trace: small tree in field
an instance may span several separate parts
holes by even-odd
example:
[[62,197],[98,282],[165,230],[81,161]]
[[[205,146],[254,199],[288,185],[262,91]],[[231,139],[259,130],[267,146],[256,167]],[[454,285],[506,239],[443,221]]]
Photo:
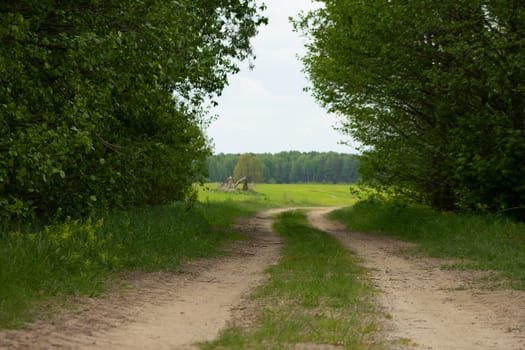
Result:
[[258,158],[253,155],[248,154],[244,154],[240,156],[240,157],[234,169],[234,174],[233,174],[235,181],[245,177],[251,182],[263,182],[263,169],[262,162]]

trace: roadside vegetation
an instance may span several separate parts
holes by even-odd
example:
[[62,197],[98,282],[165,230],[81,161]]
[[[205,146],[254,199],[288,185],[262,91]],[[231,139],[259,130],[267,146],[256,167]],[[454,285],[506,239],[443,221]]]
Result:
[[360,202],[353,206],[333,212],[331,217],[346,224],[349,229],[357,231],[378,233],[417,243],[418,251],[435,257],[456,258],[463,261],[449,267],[496,271],[514,288],[525,290],[525,224],[513,221],[503,217],[472,215],[460,215],[449,213],[442,213],[423,206],[408,206],[391,201],[387,202],[369,200]]
[[296,344],[306,344],[312,348],[325,345],[341,346],[346,349],[381,349],[379,342],[374,336],[378,326],[374,320],[376,312],[369,300],[374,291],[367,285],[363,270],[359,267],[356,257],[342,246],[336,239],[325,233],[308,226],[304,213],[296,210],[279,215],[274,226],[285,242],[280,263],[269,269],[270,279],[267,284],[258,288],[253,295],[257,318],[254,324],[227,329],[218,340],[200,345],[205,349],[277,349],[292,348]]
[[199,2],[188,0],[174,1],[71,1],[41,4],[28,0],[0,2],[0,327],[17,327],[28,319],[40,300],[62,295],[96,295],[108,285],[103,282],[117,272],[132,270],[176,270],[184,260],[218,253],[221,243],[231,237],[227,233],[234,216],[245,215],[244,209],[225,203],[196,204],[190,211],[183,202],[192,203],[195,196],[192,183],[203,178],[211,148],[203,129],[211,119],[208,109],[221,94],[231,75],[239,71],[240,62],[254,57],[250,41],[268,20],[261,14],[265,7],[254,0]]
[[101,293],[110,286],[109,280],[123,277],[120,273],[134,270],[145,271],[178,271],[184,261],[194,258],[214,256],[221,253],[221,247],[225,242],[243,237],[230,229],[235,217],[252,215],[255,210],[225,202],[204,203],[197,203],[191,209],[184,204],[176,204],[117,212],[101,217],[84,220],[67,220],[63,223],[47,226],[32,233],[24,232],[9,232],[0,236],[0,328],[20,327],[38,313],[40,302],[58,300],[68,295],[91,296]]
[[39,314],[40,305],[45,301],[60,300],[69,295],[83,296],[96,295],[110,288],[109,280],[122,277],[128,271],[178,271],[183,262],[193,258],[214,256],[222,253],[221,247],[230,240],[241,239],[241,235],[232,231],[232,225],[236,218],[255,214],[260,209],[283,206],[328,205],[351,205],[355,199],[349,195],[348,185],[291,185],[287,186],[267,185],[257,186],[257,192],[216,192],[211,190],[215,185],[199,189],[200,200],[192,205],[182,203],[117,211],[102,215],[87,217],[81,220],[69,218],[62,222],[46,226],[3,231],[0,235],[0,328],[19,327]]

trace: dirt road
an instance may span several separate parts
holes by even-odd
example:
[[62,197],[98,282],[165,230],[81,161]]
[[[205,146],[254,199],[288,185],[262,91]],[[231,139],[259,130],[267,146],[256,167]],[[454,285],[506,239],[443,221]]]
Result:
[[[238,225],[239,230],[246,232],[249,239],[233,244],[230,256],[210,260],[193,262],[187,266],[184,274],[154,273],[130,276],[130,288],[101,298],[87,298],[76,300],[74,309],[62,312],[51,320],[39,321],[26,330],[0,331],[0,349],[195,349],[194,342],[214,339],[235,314],[246,314],[235,311],[249,306],[245,297],[255,285],[265,282],[264,270],[279,260],[281,241],[271,230],[271,216],[282,209],[262,213]],[[312,208],[308,215],[312,225],[333,234],[360,256],[368,269],[371,282],[379,289],[378,302],[389,318],[385,322],[384,331],[392,349],[476,350],[480,349],[503,350],[525,350],[525,292],[482,289],[477,279],[480,274],[443,270],[439,267],[445,262],[435,259],[413,258],[400,252],[410,245],[383,237],[348,232],[340,225],[327,220],[326,215],[332,208]]]
[[131,288],[99,299],[82,299],[75,302],[76,306],[72,312],[65,312],[50,322],[45,320],[36,323],[26,330],[0,332],[0,349],[194,349],[194,342],[214,339],[229,320],[233,310],[240,307],[246,294],[255,286],[263,282],[265,269],[278,261],[281,241],[271,229],[272,221],[270,216],[279,211],[274,210],[264,212],[251,219],[239,224],[237,229],[247,232],[248,240],[236,242],[231,248],[230,256],[210,260],[194,262],[186,266],[187,272],[183,274],[160,273],[131,276]]
[[445,260],[414,257],[403,254],[404,249],[411,247],[410,244],[375,235],[347,232],[343,225],[328,220],[326,215],[331,209],[310,211],[309,220],[313,226],[333,234],[347,247],[358,254],[362,258],[364,266],[369,269],[369,276],[372,282],[380,291],[378,298],[383,309],[392,319],[385,323],[386,336],[390,339],[394,347],[415,349],[454,350],[525,350],[525,292],[505,290],[493,290],[486,288],[482,281],[483,273],[470,271],[461,271],[442,270]]

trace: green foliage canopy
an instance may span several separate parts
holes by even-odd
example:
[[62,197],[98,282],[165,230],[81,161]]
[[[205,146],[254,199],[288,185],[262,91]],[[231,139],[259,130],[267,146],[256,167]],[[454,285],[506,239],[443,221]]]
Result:
[[263,182],[263,165],[260,159],[254,155],[248,154],[242,154],[239,158],[235,167],[233,171],[233,177],[236,181],[246,176],[250,182]]
[[207,123],[205,103],[220,94],[227,81],[227,75],[238,71],[236,63],[252,56],[249,40],[266,20],[258,14],[260,8],[251,0],[164,1],[160,0],[57,1],[53,0],[13,0],[0,3],[0,219],[24,218],[36,215],[46,217],[57,213],[78,214],[95,207],[123,207],[146,203],[155,204],[188,198],[192,194],[191,185],[205,170],[205,160],[209,153],[209,147],[201,127]]
[[308,51],[303,60],[308,74],[313,84],[313,94],[328,110],[347,117],[343,129],[364,145],[362,173],[371,184],[393,186],[439,209],[471,210],[478,209],[494,211],[525,206],[525,81],[525,8],[520,0],[433,1],[429,0],[390,1],[386,0],[370,2],[339,0],[324,0],[321,8],[310,12],[295,21],[296,29],[305,33],[309,40]]

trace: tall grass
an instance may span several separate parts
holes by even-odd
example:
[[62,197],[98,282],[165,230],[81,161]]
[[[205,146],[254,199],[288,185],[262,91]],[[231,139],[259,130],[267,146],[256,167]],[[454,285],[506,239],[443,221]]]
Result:
[[363,349],[379,349],[380,345],[374,337],[376,326],[374,319],[375,311],[367,300],[373,290],[366,284],[363,270],[357,265],[356,258],[331,236],[307,225],[304,213],[296,211],[285,213],[279,216],[274,227],[284,239],[283,255],[279,264],[269,269],[270,279],[269,284],[259,287],[253,296],[257,305],[257,322],[249,327],[239,327],[226,330],[218,340],[201,345],[205,349],[293,349],[295,345],[308,344],[311,349],[324,347],[330,345],[356,350]]
[[173,271],[179,269],[182,262],[191,258],[212,256],[220,253],[220,247],[223,242],[239,237],[230,230],[234,217],[253,214],[252,210],[225,203],[196,204],[191,210],[183,204],[175,204],[161,207],[137,209],[119,212],[95,219],[79,220],[68,220],[64,223],[48,226],[35,233],[9,232],[0,236],[0,327],[19,327],[32,317],[35,303],[59,295],[92,295],[100,293],[108,286],[106,282],[115,272],[135,270],[164,270]]
[[449,213],[439,213],[426,207],[404,206],[393,202],[363,201],[350,208],[343,209],[333,213],[332,218],[343,222],[352,230],[378,233],[392,236],[417,243],[420,250],[432,256],[464,259],[466,263],[458,264],[455,267],[499,271],[516,288],[525,289],[525,224],[510,221],[506,219],[483,216],[458,215]]

